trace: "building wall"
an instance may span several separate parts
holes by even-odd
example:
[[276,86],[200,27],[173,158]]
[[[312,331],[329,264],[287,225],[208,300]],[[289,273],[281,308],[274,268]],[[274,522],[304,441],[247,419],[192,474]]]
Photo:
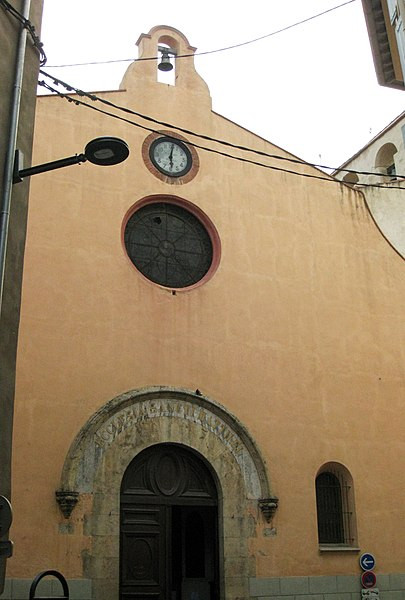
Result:
[[[405,523],[401,484],[405,443],[402,421],[404,385],[403,302],[405,287],[403,262],[377,229],[361,193],[331,179],[323,181],[263,168],[196,148],[201,166],[193,180],[178,186],[153,176],[142,158],[142,146],[149,132],[52,96],[38,98],[34,162],[79,152],[91,138],[107,133],[124,138],[131,148],[130,158],[119,166],[104,168],[86,164],[36,176],[32,183],[18,359],[14,465],[15,551],[9,574],[18,583],[45,568],[58,568],[71,580],[93,580],[93,598],[116,597],[118,573],[117,484],[124,468],[141,448],[160,441],[177,441],[206,453],[223,485],[224,531],[235,532],[232,556],[231,533],[225,534],[222,567],[226,598],[283,596],[280,581],[291,581],[295,591],[283,584],[286,595],[349,594],[360,590],[341,588],[342,576],[359,581],[358,552],[375,552],[379,571],[386,578],[403,573]],[[221,260],[212,280],[189,291],[174,292],[144,280],[128,260],[121,237],[125,215],[139,200],[160,195],[179,197],[199,207],[215,225],[221,241]],[[138,62],[130,67],[122,90],[98,94],[110,101],[206,135],[288,158],[288,153],[211,111],[208,90],[189,62],[178,60],[176,87],[156,82],[152,62]],[[358,538],[353,548],[320,549],[318,542],[314,478],[321,466],[333,460],[350,470],[354,483]],[[111,411],[134,405],[151,387],[163,403],[174,394],[173,407],[185,402],[221,420],[210,429],[200,417],[184,418],[175,410],[152,416],[150,404],[144,419],[119,431]],[[232,459],[222,464],[219,428],[227,421],[251,466],[245,469]],[[80,499],[69,520],[64,518],[54,498],[62,483],[75,482]],[[185,54],[188,42],[175,30],[154,29],[141,40],[144,52],[152,52],[160,34],[173,38]],[[279,506],[272,521],[266,522],[257,502],[268,484],[267,492],[279,498]],[[114,438],[103,455],[93,453],[100,418]],[[255,463],[264,465],[265,477],[248,491]],[[240,512],[227,513],[233,490],[241,494]],[[203,141],[182,133],[191,142],[223,151],[215,142]],[[294,165],[297,172],[321,176],[315,169]],[[231,155],[252,159],[252,154],[229,148]],[[260,157],[260,162],[279,167],[279,160]],[[139,117],[130,117],[141,125],[151,126]],[[103,586],[95,576],[105,570]],[[248,550],[243,556],[235,540]],[[109,555],[100,540],[108,540]]]
[[[17,340],[20,312],[20,302],[29,184],[26,182],[14,188],[10,212],[10,221],[7,250],[3,299],[1,307],[0,326],[0,386],[1,390],[0,413],[1,430],[0,441],[0,494],[11,499],[11,450]],[[3,197],[5,187],[4,170],[10,133],[10,115],[15,79],[15,68],[19,29],[18,21],[0,6],[0,64],[1,82],[0,115],[0,190]],[[40,57],[28,39],[25,57],[25,66],[22,86],[20,115],[17,146],[24,154],[27,161],[31,160],[37,77]],[[39,34],[43,1],[36,0],[32,5],[30,19]],[[5,562],[0,557],[0,593],[3,586]],[[14,0],[10,3],[18,12],[23,10],[23,1]]]
[[390,24],[393,30],[396,40],[403,78],[405,73],[405,5],[404,0],[388,0],[387,5]]

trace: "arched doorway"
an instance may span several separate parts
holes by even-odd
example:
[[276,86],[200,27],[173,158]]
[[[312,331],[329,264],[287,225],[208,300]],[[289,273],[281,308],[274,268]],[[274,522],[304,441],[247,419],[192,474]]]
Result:
[[146,598],[158,600],[216,600],[219,596],[218,541],[218,495],[214,478],[204,461],[196,452],[178,444],[163,443],[149,447],[134,458],[125,471],[121,486],[120,515],[120,600],[142,600]]
[[[226,408],[199,393],[181,389],[159,386],[129,391],[112,399],[91,416],[76,436],[66,457],[57,494],[61,507],[63,501],[67,519],[77,502],[72,518],[86,523],[86,531],[91,541],[91,551],[85,556],[83,577],[91,581],[93,597],[99,600],[111,600],[119,597],[120,577],[120,490],[126,470],[133,459],[148,449],[161,444],[173,445],[185,449],[198,459],[198,464],[206,467],[215,483],[218,501],[219,588],[221,600],[236,598],[249,600],[249,578],[256,575],[256,555],[250,552],[250,541],[257,536],[256,526],[261,527],[266,514],[263,508],[274,500],[266,466],[256,443],[244,426]],[[144,600],[146,596],[134,595],[133,599]],[[153,494],[147,496],[149,502]]]

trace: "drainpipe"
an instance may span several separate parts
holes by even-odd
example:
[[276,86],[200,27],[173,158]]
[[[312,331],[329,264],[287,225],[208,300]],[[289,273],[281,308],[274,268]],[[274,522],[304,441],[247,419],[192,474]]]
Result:
[[[6,254],[9,224],[10,210],[13,180],[13,172],[17,139],[21,98],[22,85],[27,35],[27,30],[22,24],[21,27],[18,42],[13,92],[12,102],[10,114],[10,125],[4,173],[4,182],[0,208],[0,315],[2,305],[5,269]],[[28,19],[31,5],[31,0],[24,0],[22,11],[23,18]]]

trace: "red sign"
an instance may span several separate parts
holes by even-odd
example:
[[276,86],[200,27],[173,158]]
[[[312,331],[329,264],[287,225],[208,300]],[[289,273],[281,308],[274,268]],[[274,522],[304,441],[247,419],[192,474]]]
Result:
[[374,572],[372,571],[364,571],[361,576],[361,581],[363,588],[371,588],[375,587],[376,583],[376,576]]

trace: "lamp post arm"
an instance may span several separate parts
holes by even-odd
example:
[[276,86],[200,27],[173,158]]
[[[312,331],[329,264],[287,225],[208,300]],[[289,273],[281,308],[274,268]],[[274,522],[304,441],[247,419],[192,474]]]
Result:
[[87,161],[87,157],[83,154],[79,154],[61,159],[19,170],[16,169],[13,179],[13,183],[17,183],[22,181],[24,177],[27,177],[32,175],[41,173],[57,169],[64,167],[82,163]]

